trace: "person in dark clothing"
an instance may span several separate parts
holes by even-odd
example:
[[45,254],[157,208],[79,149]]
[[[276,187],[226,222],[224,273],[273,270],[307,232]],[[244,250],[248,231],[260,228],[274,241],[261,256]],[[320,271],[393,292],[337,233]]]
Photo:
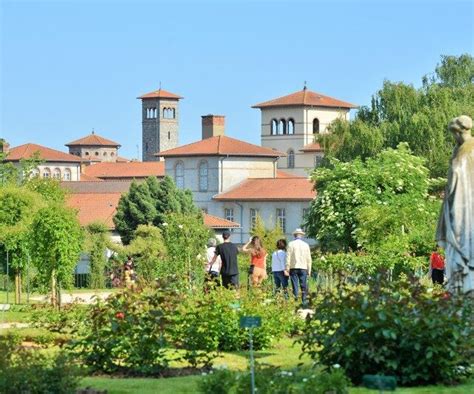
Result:
[[445,265],[444,257],[441,253],[441,248],[437,247],[437,250],[432,253],[430,257],[430,263],[431,277],[433,284],[438,284],[443,285],[444,281]]
[[215,255],[212,261],[211,265],[214,263],[218,256],[220,256],[222,262],[221,271],[222,285],[227,288],[239,288],[239,273],[237,256],[238,254],[238,250],[237,246],[233,244],[230,240],[230,231],[224,231],[222,235],[224,242],[216,247]]

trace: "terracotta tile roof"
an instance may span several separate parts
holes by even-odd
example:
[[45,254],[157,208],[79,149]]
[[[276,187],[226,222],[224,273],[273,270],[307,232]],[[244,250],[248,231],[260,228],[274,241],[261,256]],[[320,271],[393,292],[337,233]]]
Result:
[[209,138],[185,145],[172,149],[157,153],[156,156],[168,157],[179,156],[251,156],[258,156],[277,157],[286,156],[286,154],[269,148],[266,148],[229,137],[225,136],[215,136],[210,138]]
[[132,160],[123,157],[117,156],[116,158],[116,162],[129,162]]
[[145,178],[150,176],[163,177],[165,174],[164,161],[158,162],[104,162],[90,165],[83,170],[86,175],[104,179],[109,178]]
[[77,209],[79,222],[80,222],[81,226],[85,226],[93,222],[103,222],[110,230],[115,228],[113,221],[113,218],[116,212],[121,193],[78,193],[68,195],[67,200],[67,205],[72,208]]
[[22,159],[28,159],[32,157],[37,151],[41,159],[47,162],[79,162],[82,160],[79,157],[60,151],[39,145],[31,143],[27,143],[10,149],[6,161],[18,161]]
[[121,145],[111,140],[105,138],[98,135],[93,132],[93,133],[86,136],[77,140],[65,144],[65,146],[105,146],[120,147]]
[[148,99],[157,98],[172,99],[176,99],[178,100],[183,98],[183,97],[162,89],[161,88],[157,90],[149,93],[147,93],[137,98],[140,99]]
[[88,174],[82,173],[80,175],[80,181],[83,182],[87,181],[88,182],[103,182],[104,180],[102,179],[87,175]]
[[327,96],[305,89],[288,95],[264,102],[252,106],[252,108],[261,108],[281,106],[309,106],[328,107],[345,108],[349,109],[358,107],[356,105],[346,102]]
[[311,143],[306,145],[301,149],[299,150],[302,152],[320,152],[324,151],[324,150],[319,143],[315,142],[317,143]]
[[72,194],[85,193],[99,193],[97,194],[106,193],[121,193],[128,192],[130,187],[131,181],[117,181],[107,181],[99,182],[95,181],[67,182],[60,182],[60,186],[67,190]]
[[210,228],[217,229],[238,228],[240,228],[240,225],[238,223],[222,218],[212,215],[205,213],[203,213],[204,225]]
[[300,178],[305,178],[304,176],[300,176],[287,172],[281,170],[277,170],[277,178],[297,178],[302,177]]
[[247,179],[229,191],[214,196],[213,199],[223,201],[229,200],[238,201],[310,201],[317,195],[313,189],[313,184],[309,179],[302,177],[295,177],[293,178],[269,178]]

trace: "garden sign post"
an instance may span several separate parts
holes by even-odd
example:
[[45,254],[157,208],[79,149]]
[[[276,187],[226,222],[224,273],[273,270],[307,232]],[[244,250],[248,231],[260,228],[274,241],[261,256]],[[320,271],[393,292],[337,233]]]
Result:
[[250,364],[251,386],[251,393],[254,394],[255,392],[255,368],[254,364],[253,345],[253,328],[260,327],[261,325],[261,317],[257,316],[244,316],[240,318],[240,328],[249,328],[249,342]]

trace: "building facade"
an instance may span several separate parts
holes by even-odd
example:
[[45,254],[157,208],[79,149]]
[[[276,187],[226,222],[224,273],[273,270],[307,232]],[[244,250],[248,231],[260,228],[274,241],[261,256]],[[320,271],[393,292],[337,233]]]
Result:
[[118,157],[118,149],[120,148],[120,144],[95,134],[93,130],[91,134],[77,140],[65,144],[68,148],[70,154],[80,157],[84,163],[105,162],[116,162]]
[[349,120],[349,113],[351,108],[356,108],[355,105],[311,91],[305,88],[301,91],[252,106],[261,110],[261,146],[272,148],[286,153],[286,157],[280,158],[278,164],[279,168],[300,176],[308,176],[308,172],[319,164],[324,154],[316,140],[318,135],[327,133],[329,124],[337,119]]

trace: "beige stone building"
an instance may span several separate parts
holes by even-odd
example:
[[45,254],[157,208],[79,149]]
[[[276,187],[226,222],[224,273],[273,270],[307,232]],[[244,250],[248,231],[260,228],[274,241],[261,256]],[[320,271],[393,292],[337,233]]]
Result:
[[318,165],[324,153],[315,139],[319,134],[326,133],[331,122],[338,118],[348,120],[350,109],[358,107],[356,105],[311,91],[306,88],[302,90],[282,97],[257,104],[251,107],[261,109],[261,146],[271,148],[286,153],[286,157],[281,157],[278,162],[278,168],[300,176],[307,176],[309,171]]
[[117,162],[118,158],[118,149],[120,148],[120,144],[95,134],[93,130],[91,134],[77,140],[65,144],[68,148],[70,154],[80,157],[84,163],[109,162]]

